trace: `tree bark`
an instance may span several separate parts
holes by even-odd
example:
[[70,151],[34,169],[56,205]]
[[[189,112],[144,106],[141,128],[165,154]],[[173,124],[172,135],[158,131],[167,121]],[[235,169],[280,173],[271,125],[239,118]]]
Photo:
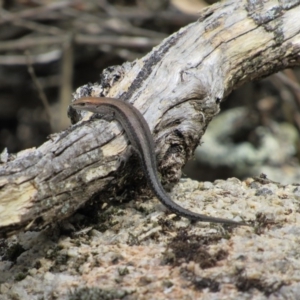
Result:
[[[164,182],[177,182],[181,175],[181,168],[192,155],[210,121],[219,111],[220,102],[234,89],[247,81],[263,77],[288,67],[299,65],[300,35],[300,1],[238,1],[232,0],[213,5],[202,11],[198,21],[183,28],[166,39],[142,59],[104,70],[100,83],[81,87],[74,94],[74,99],[84,96],[102,96],[118,98],[132,103],[142,112],[150,127],[155,141],[159,168],[164,178]],[[121,170],[125,174],[126,170],[118,158],[126,149],[128,141],[117,121],[109,123],[103,120],[92,120],[74,125],[67,130],[53,135],[51,139],[36,149],[28,149],[15,155],[8,155],[4,152],[1,156],[0,175],[0,233],[5,234],[21,229],[39,229],[69,216],[96,194],[103,192],[118,180]],[[79,119],[87,120],[91,114],[80,114]],[[73,121],[79,117],[71,110]]]

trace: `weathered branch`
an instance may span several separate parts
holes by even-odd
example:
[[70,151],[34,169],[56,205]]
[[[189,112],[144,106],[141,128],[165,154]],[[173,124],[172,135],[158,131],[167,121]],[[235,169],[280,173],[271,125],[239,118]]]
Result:
[[[74,98],[87,95],[115,97],[131,102],[143,113],[153,133],[156,145],[160,170],[165,176],[166,181],[176,182],[181,177],[181,168],[192,154],[199,142],[209,122],[219,110],[220,101],[235,88],[247,81],[274,73],[279,70],[299,64],[300,34],[300,1],[268,1],[264,2],[238,1],[233,0],[212,6],[202,11],[199,21],[185,27],[165,40],[142,59],[116,67],[105,70],[98,85],[81,87],[75,94]],[[95,194],[105,190],[121,170],[118,158],[127,146],[127,140],[118,122],[108,123],[102,120],[96,120],[92,122],[78,124],[66,131],[56,135],[37,149],[29,149],[7,159],[3,154],[0,172],[0,232],[5,233],[21,228],[38,228],[69,216]]]

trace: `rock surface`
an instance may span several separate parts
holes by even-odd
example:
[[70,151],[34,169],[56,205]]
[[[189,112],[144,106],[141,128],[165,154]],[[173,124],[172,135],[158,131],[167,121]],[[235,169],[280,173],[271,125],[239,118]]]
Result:
[[[171,195],[175,201],[194,211],[215,216],[249,221],[250,226],[233,227],[204,223],[192,223],[188,220],[167,214],[166,209],[155,199],[137,200],[117,206],[111,207],[101,213],[102,219],[81,230],[66,234],[53,229],[40,232],[25,232],[1,241],[0,256],[0,299],[37,299],[284,299],[300,299],[300,265],[299,254],[300,218],[299,209],[300,187],[296,185],[281,186],[262,177],[241,182],[236,178],[201,183],[184,178],[174,188]],[[78,215],[74,218],[79,220],[82,216]]]

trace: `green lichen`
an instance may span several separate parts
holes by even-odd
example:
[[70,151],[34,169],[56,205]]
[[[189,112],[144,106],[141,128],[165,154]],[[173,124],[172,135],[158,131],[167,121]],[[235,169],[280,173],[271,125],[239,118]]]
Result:
[[118,272],[120,276],[124,276],[130,273],[129,272],[129,271],[127,267],[123,267],[125,268],[118,268]]
[[27,274],[28,273],[19,272],[21,273],[19,273],[15,276],[15,280],[17,281],[21,281],[26,278]]

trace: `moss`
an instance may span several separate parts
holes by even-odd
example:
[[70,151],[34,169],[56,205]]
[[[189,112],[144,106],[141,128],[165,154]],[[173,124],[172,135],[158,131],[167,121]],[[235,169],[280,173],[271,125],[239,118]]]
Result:
[[204,289],[209,289],[210,292],[219,292],[220,290],[220,283],[214,279],[206,277],[201,277],[197,276],[192,272],[188,270],[185,268],[181,268],[180,271],[181,277],[190,282],[193,287],[197,290],[201,291]]
[[14,244],[7,249],[5,254],[4,257],[6,259],[15,262],[20,255],[24,252],[25,252],[25,250],[19,243],[15,243],[17,244]]
[[129,272],[129,271],[127,267],[123,267],[125,268],[118,268],[118,272],[120,276],[124,276],[130,273]]
[[77,288],[74,292],[70,292],[68,300],[109,300],[122,299],[128,295],[129,294],[127,291],[119,289],[103,289],[96,287],[85,287],[81,288]]
[[60,254],[56,257],[55,264],[58,265],[65,265],[67,262],[69,258],[68,255],[64,254]]
[[140,245],[140,241],[139,241],[138,237],[129,232],[128,233],[128,237],[127,244],[130,246]]
[[54,246],[56,247],[51,247],[47,252],[45,256],[46,259],[47,257],[47,259],[55,261],[60,255],[60,250],[61,252],[62,248],[58,246]]
[[201,290],[206,289],[208,288],[210,292],[216,292],[220,291],[220,283],[215,280],[214,280],[210,278],[195,277],[195,278],[193,281],[194,286],[197,290]]
[[45,257],[53,262],[53,264],[48,271],[55,272],[61,271],[65,269],[66,268],[62,267],[66,265],[68,260],[69,260],[69,256],[66,254],[61,252],[62,249],[63,251],[63,247],[58,245],[57,246],[50,248],[47,252],[45,256]]
[[45,256],[45,258],[52,260],[56,259],[59,254],[59,253],[63,248],[64,247],[60,246],[56,245],[58,246],[51,247],[47,252]]
[[177,266],[184,262],[194,261],[194,262],[199,264],[201,268],[205,269],[206,268],[214,267],[218,261],[225,259],[228,255],[227,251],[221,249],[214,254],[210,254],[208,250],[208,245],[217,243],[223,236],[219,234],[214,234],[210,236],[205,236],[189,235],[185,229],[181,229],[178,234],[168,245],[168,250],[164,253],[164,257],[163,262]]
[[235,284],[238,290],[242,292],[247,292],[253,288],[258,290],[268,296],[277,291],[284,285],[286,285],[287,284],[283,281],[279,281],[274,283],[269,283],[260,278],[250,278],[246,276],[246,272],[243,271],[245,270],[239,270],[237,273],[236,279],[236,283]]
[[88,261],[89,255],[88,253],[84,254],[79,254],[76,258],[76,260],[72,261],[72,267],[76,270],[80,275],[81,273],[80,269],[82,265]]
[[266,215],[262,213],[257,213],[256,216],[256,220],[253,222],[255,222],[254,231],[257,235],[260,235],[264,233],[265,229],[269,227],[271,225],[276,224],[276,222],[274,220],[268,219]]
[[28,273],[19,272],[21,273],[19,273],[15,276],[15,280],[17,281],[21,281],[26,278],[27,274]]
[[103,212],[98,212],[94,220],[95,223],[94,228],[99,231],[101,232],[105,232],[108,229],[118,224],[118,221],[112,221],[112,217],[113,215],[117,215],[119,212],[119,208],[111,207],[111,208]]
[[113,264],[117,264],[121,261],[125,259],[124,258],[121,254],[116,254],[112,256],[111,263]]
[[166,288],[170,288],[174,285],[172,281],[166,280],[165,279],[162,283],[162,286]]
[[[116,206],[110,206],[113,205],[117,205],[113,201],[109,201],[104,209],[102,208],[103,202],[101,201],[91,201],[91,203],[78,211],[85,217],[78,223],[75,225],[81,228],[92,226],[92,227],[101,232],[105,232],[108,229],[114,226],[119,223],[116,221],[112,221],[114,215],[120,215],[124,214],[122,207],[123,204]],[[110,193],[102,195],[104,199],[112,197]]]
[[164,234],[171,231],[175,231],[175,229],[174,222],[172,220],[161,218],[159,218],[158,223],[158,225],[160,225],[162,229],[161,230],[162,233]]
[[144,215],[146,215],[146,216],[154,212],[155,212],[155,208],[149,208],[145,206],[140,204],[141,205],[136,204],[135,207],[136,210]]

